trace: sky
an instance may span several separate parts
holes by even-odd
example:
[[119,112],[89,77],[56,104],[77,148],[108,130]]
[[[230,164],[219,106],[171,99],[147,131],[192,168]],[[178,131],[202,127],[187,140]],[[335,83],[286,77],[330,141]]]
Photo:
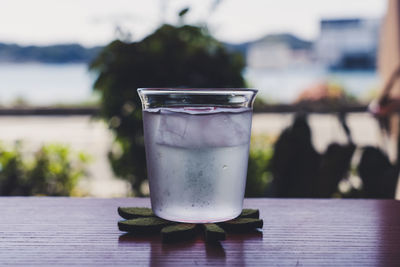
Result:
[[206,25],[217,39],[225,42],[236,43],[255,40],[269,33],[290,32],[295,34],[302,38],[311,40],[317,37],[319,33],[319,22],[321,18],[346,18],[350,17],[373,18],[381,18],[386,10],[386,0],[244,0],[0,0],[0,42],[13,43],[24,45],[45,45],[61,43],[79,43],[86,46],[105,45],[116,37],[116,28],[119,27],[123,32],[128,33],[133,41],[139,40],[152,32],[163,22],[177,24],[178,20],[177,12],[186,7],[190,7],[190,11],[185,18],[185,22]]

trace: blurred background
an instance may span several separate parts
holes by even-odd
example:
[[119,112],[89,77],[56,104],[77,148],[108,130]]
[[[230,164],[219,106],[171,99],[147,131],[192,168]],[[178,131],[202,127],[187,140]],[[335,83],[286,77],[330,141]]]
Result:
[[390,91],[398,75],[397,65],[399,46],[399,1],[367,0],[304,1],[220,0],[160,0],[138,1],[131,0],[97,1],[3,0],[0,5],[0,195],[58,195],[111,197],[148,195],[141,120],[141,106],[135,89],[139,87],[251,87],[259,90],[254,113],[246,197],[333,197],[394,198],[400,164],[397,155],[398,136],[395,107],[389,112],[381,112],[385,104],[382,95]]

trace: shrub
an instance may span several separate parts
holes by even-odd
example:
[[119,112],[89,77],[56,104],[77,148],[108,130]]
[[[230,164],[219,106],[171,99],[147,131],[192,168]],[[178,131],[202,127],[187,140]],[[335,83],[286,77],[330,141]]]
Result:
[[21,143],[17,142],[13,148],[7,148],[3,145],[0,145],[0,195],[7,196],[27,196],[38,195],[61,196],[68,196],[73,195],[77,184],[80,178],[86,174],[86,166],[90,158],[84,152],[75,153],[70,150],[68,146],[55,144],[42,146],[34,155],[23,153]]
[[251,141],[249,156],[247,178],[245,196],[248,197],[265,197],[267,193],[267,189],[269,185],[272,180],[272,176],[270,170],[270,161],[273,154],[273,150],[270,138],[265,135],[260,135],[258,136],[252,136]]

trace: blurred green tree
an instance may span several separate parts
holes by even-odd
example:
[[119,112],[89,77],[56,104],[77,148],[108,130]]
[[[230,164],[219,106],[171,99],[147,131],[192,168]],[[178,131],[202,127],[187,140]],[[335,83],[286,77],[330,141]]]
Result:
[[212,37],[204,28],[186,25],[182,26],[162,25],[160,28],[140,42],[126,43],[116,40],[109,44],[90,65],[90,69],[98,74],[97,79],[94,84],[94,89],[101,92],[101,115],[108,123],[115,135],[115,147],[109,153],[109,158],[114,172],[117,176],[127,180],[131,183],[134,195],[142,195],[140,187],[146,176],[146,167],[143,136],[141,105],[136,89],[142,87],[244,87],[245,83],[242,74],[245,63],[243,57],[238,53],[228,51],[223,45]]

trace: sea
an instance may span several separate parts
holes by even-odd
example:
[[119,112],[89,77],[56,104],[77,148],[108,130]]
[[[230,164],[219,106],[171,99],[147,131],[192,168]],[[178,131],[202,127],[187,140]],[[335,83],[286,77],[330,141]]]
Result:
[[[87,64],[49,64],[27,63],[0,63],[0,105],[11,105],[15,103],[27,103],[40,106],[62,104],[76,104],[94,101],[98,98],[98,94],[94,93],[92,87],[97,74],[89,72]],[[319,67],[302,68],[272,69],[255,69],[247,68],[243,73],[248,85],[259,90],[259,96],[265,100],[277,103],[292,103],[302,91],[320,82],[327,82],[336,84],[344,88],[350,94],[360,99],[369,99],[382,85],[376,70],[348,71],[332,71]]]

